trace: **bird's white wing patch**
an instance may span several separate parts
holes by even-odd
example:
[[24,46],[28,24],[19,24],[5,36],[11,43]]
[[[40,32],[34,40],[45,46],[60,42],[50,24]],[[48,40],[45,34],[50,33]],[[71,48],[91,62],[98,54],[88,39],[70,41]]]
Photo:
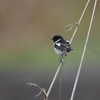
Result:
[[61,43],[56,43],[57,46],[61,46]]

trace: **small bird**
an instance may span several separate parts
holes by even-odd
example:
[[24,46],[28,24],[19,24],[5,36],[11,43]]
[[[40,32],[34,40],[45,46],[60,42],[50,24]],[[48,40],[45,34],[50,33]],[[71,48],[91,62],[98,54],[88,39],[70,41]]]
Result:
[[63,63],[62,60],[63,57],[67,56],[67,52],[69,52],[74,49],[71,48],[71,44],[70,46],[69,41],[64,40],[64,38],[63,37],[59,35],[55,35],[51,40],[53,40],[54,44],[54,49],[57,54],[61,56],[60,63]]

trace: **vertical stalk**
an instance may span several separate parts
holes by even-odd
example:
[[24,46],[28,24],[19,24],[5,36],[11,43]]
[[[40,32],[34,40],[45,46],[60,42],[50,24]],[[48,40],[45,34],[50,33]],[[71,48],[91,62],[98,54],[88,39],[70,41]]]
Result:
[[79,67],[75,81],[74,85],[71,96],[70,100],[73,100],[74,98],[75,93],[78,81],[81,69],[84,57],[86,50],[86,48],[88,41],[90,33],[90,32],[92,25],[93,20],[96,7],[97,1],[98,0],[95,0],[95,1],[92,14],[89,27],[86,39],[83,51],[82,56],[80,62]]

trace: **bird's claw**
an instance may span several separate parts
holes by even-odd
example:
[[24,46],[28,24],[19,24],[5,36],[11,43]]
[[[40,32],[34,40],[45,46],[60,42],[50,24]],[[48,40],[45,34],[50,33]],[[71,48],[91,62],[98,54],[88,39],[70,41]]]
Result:
[[63,66],[63,61],[61,60],[60,61],[60,62]]

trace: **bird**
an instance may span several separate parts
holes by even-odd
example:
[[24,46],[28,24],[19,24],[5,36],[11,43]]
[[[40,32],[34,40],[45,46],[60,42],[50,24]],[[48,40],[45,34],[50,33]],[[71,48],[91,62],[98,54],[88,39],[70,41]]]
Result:
[[66,40],[60,35],[54,35],[56,36],[52,36],[54,37],[50,39],[53,40],[54,45],[54,49],[57,55],[58,54],[60,57],[61,55],[60,63],[63,63],[62,60],[63,57],[67,56],[67,53],[73,50],[71,47],[71,45],[70,45],[68,40]]

